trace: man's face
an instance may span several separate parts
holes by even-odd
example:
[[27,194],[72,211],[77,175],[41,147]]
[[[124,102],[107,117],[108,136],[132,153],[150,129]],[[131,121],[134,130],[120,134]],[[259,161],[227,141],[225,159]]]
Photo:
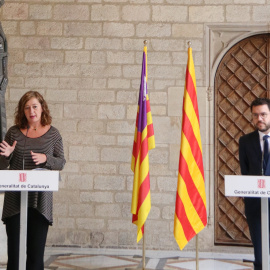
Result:
[[252,117],[254,126],[260,131],[266,134],[268,134],[270,131],[270,112],[268,107],[265,103],[264,105],[253,106],[252,109]]

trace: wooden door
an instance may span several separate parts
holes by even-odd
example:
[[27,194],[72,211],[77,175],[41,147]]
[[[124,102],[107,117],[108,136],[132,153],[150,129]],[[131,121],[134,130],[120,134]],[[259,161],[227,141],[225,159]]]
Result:
[[248,227],[244,213],[244,206],[243,199],[239,197],[225,197],[224,188],[224,175],[240,175],[240,169],[238,151],[238,141],[241,136],[254,130],[251,120],[250,104],[256,97],[269,97],[269,48],[270,34],[263,34],[250,37],[241,41],[232,47],[222,59],[217,70],[215,78],[215,244],[240,245],[251,245],[251,241]]

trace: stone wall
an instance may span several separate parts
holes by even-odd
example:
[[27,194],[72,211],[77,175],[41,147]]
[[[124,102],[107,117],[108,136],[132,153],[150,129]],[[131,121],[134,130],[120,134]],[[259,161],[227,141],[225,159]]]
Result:
[[[23,93],[29,90],[36,90],[42,93],[48,102],[53,116],[53,124],[60,130],[63,137],[67,163],[62,175],[59,192],[55,193],[54,208],[54,226],[50,228],[47,245],[93,247],[140,248],[142,243],[136,244],[136,227],[132,224],[130,211],[133,177],[130,165],[140,80],[143,45],[143,40],[148,39],[148,89],[152,112],[156,142],[156,149],[150,151],[150,168],[152,208],[146,224],[147,249],[179,249],[173,237],[174,210],[180,142],[182,101],[187,57],[187,42],[191,40],[196,72],[205,173],[209,221],[209,225],[200,235],[200,250],[214,250],[213,196],[209,182],[209,175],[214,171],[210,166],[207,121],[209,116],[206,79],[206,64],[205,25],[215,23],[231,24],[267,23],[270,10],[270,0],[45,0],[7,0],[0,10],[1,22],[8,41],[9,51],[9,81],[6,97],[8,126],[12,125],[15,106]],[[185,250],[194,250],[195,243],[193,239],[187,246]]]

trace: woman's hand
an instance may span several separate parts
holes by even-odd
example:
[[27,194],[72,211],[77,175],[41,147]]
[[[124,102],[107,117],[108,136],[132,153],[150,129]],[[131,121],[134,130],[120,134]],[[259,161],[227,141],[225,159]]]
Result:
[[45,154],[39,153],[35,153],[31,151],[32,159],[36,165],[38,165],[46,162],[47,160],[47,156]]
[[7,157],[9,157],[12,153],[14,150],[17,143],[17,141],[14,141],[12,146],[9,145],[6,141],[2,141],[0,144],[0,155]]

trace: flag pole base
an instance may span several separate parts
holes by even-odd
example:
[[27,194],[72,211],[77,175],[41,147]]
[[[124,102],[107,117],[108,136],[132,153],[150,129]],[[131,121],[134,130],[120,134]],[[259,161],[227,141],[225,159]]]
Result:
[[125,270],[135,270],[133,269],[139,270],[137,269],[142,270],[153,270],[153,267],[152,269],[148,268],[139,267],[137,268],[125,268]]

